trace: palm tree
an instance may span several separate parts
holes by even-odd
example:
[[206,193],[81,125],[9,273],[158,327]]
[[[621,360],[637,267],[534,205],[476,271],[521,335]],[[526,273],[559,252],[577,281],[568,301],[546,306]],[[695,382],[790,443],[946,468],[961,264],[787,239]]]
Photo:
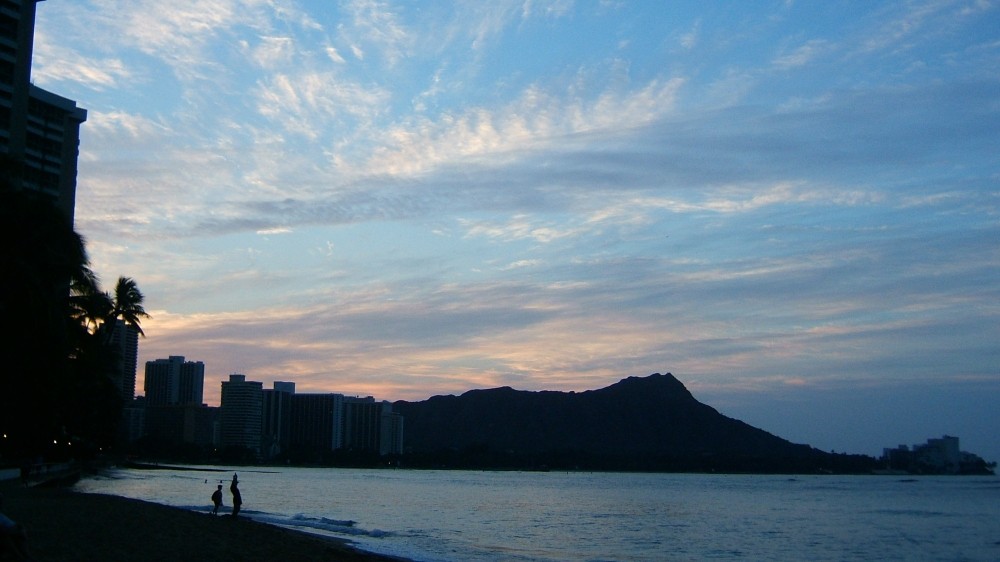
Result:
[[141,337],[146,336],[140,326],[140,318],[150,318],[143,306],[144,296],[132,278],[120,276],[116,284],[113,295],[106,295],[112,306],[107,315],[105,325],[105,340],[107,344],[111,342],[116,322],[119,318],[127,325],[133,326]]
[[114,307],[111,297],[107,293],[100,290],[98,282],[94,276],[75,280],[70,287],[69,314],[73,321],[88,333],[96,333],[102,324],[108,320]]

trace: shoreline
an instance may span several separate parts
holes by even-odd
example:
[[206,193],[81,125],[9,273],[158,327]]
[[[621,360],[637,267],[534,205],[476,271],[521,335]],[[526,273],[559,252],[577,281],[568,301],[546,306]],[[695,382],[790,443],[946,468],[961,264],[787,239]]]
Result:
[[296,561],[405,562],[402,558],[371,553],[358,549],[346,540],[312,534],[242,518],[206,514],[141,500],[110,495],[82,493],[59,487],[25,487],[16,479],[0,481],[3,498],[2,513],[26,527],[31,560],[61,562],[102,560],[107,562],[166,561],[203,559],[217,561],[245,562]]

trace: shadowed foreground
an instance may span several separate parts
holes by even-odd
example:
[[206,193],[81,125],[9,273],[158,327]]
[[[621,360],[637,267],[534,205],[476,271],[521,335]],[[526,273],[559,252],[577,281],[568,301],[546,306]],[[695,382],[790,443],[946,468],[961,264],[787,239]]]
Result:
[[64,489],[24,488],[16,480],[0,482],[4,513],[27,528],[32,559],[39,561],[172,561],[183,560],[242,561],[387,561],[396,559],[360,552],[341,542],[312,536],[244,519],[234,520],[227,516],[213,516],[131,499],[104,495],[74,493]]

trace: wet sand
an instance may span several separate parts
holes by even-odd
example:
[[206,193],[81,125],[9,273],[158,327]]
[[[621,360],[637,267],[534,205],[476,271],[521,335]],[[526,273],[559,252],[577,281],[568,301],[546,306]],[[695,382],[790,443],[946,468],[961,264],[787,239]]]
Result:
[[367,562],[400,560],[354,550],[346,542],[314,536],[240,518],[187,511],[182,509],[115,496],[75,493],[63,488],[24,488],[17,479],[0,482],[0,491],[4,495],[2,511],[10,518],[24,525],[27,530],[30,553],[33,560],[59,562],[86,561],[157,561],[210,560],[214,562],[237,561],[344,561]]

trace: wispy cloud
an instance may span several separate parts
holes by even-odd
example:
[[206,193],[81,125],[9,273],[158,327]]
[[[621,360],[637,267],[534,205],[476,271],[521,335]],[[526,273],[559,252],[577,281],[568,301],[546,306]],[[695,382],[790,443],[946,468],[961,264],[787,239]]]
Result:
[[773,62],[774,66],[784,69],[799,67],[807,64],[822,53],[828,45],[828,41],[818,39],[808,41],[804,44],[797,47],[788,52],[780,54]]
[[121,58],[112,57],[104,58],[89,57],[72,50],[53,44],[44,31],[35,34],[36,55],[33,61],[33,80],[45,85],[68,81],[78,83],[95,90],[102,90],[127,86],[129,82],[138,79]]
[[378,52],[390,67],[395,65],[406,56],[413,41],[412,34],[400,21],[390,3],[376,0],[351,0],[346,6],[351,18],[350,27],[340,27],[340,33],[347,37],[356,50],[355,54],[360,58],[361,45],[368,45]]
[[639,90],[622,95],[607,91],[594,100],[570,99],[547,92],[537,87],[530,88],[514,103],[495,112],[480,108],[467,111],[460,115],[443,114],[438,121],[422,119],[389,129],[367,165],[369,170],[395,174],[414,174],[445,163],[489,155],[494,157],[531,148],[539,149],[557,144],[567,135],[603,130],[628,129],[646,124],[670,112],[673,108],[678,91],[684,83],[683,79],[676,78],[663,83],[656,81]]

